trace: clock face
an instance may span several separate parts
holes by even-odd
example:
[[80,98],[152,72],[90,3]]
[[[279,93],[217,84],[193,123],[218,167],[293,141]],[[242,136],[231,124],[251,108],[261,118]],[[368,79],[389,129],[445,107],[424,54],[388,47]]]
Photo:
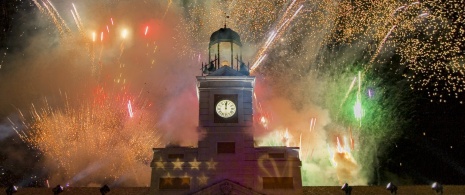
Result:
[[236,106],[233,101],[225,99],[220,101],[216,104],[216,112],[220,117],[225,118],[229,118],[233,116],[236,112]]

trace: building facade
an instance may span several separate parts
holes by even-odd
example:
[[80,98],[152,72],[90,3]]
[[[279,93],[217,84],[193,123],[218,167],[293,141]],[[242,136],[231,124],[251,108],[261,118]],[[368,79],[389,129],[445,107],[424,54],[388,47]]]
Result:
[[253,106],[253,100],[255,77],[250,76],[248,68],[242,61],[241,42],[238,34],[226,26],[211,34],[209,49],[209,62],[203,66],[203,75],[197,77],[197,84],[199,99],[199,131],[202,137],[197,148],[189,147],[168,146],[164,148],[154,148],[154,156],[151,164],[152,170],[150,194],[302,194],[301,163],[298,153],[299,148],[291,147],[258,147],[254,145]]

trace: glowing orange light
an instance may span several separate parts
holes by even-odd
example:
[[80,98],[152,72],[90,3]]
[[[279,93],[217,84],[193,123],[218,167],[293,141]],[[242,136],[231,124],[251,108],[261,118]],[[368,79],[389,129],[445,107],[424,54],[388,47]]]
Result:
[[125,28],[122,32],[122,34],[121,34],[123,39],[125,39],[127,36],[128,32]]

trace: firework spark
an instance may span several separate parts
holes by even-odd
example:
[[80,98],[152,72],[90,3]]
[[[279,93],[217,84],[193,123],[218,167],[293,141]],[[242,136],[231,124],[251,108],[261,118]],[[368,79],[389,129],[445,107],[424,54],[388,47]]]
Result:
[[302,5],[295,11],[293,15],[290,16],[290,18],[286,18],[289,10],[290,10],[296,1],[297,0],[294,0],[285,11],[281,20],[281,21],[276,25],[280,27],[276,29],[271,32],[263,47],[260,50],[257,55],[257,59],[253,64],[251,68],[251,72],[256,69],[265,58],[267,54],[265,54],[269,48],[276,39],[277,37],[281,36],[286,29],[289,25],[290,23],[301,10],[304,6]]
[[132,107],[131,101],[129,100],[127,105],[128,107],[128,112],[130,117],[133,118],[134,116],[133,110]]
[[[339,140],[339,145],[348,144],[351,153],[362,152],[360,144],[355,145],[353,140],[360,140],[358,136],[368,136],[360,119],[353,125],[353,116],[364,117],[364,124],[369,122],[367,111],[361,109],[369,103],[376,102],[378,97],[384,94],[378,87],[375,94],[369,102],[365,100],[361,92],[369,81],[362,80],[359,73],[357,92],[352,92],[358,77],[353,78],[354,72],[346,71],[356,62],[362,61],[363,76],[392,61],[390,51],[401,57],[397,67],[384,67],[395,71],[399,66],[406,69],[401,73],[411,85],[412,90],[426,90],[433,98],[438,97],[444,102],[446,97],[461,98],[465,89],[462,44],[464,40],[463,17],[456,18],[448,12],[454,7],[461,7],[453,2],[418,2],[406,3],[402,1],[346,1],[335,3],[331,1],[258,1],[191,1],[180,6],[172,1],[155,3],[130,1],[132,7],[137,7],[137,13],[128,10],[128,5],[121,1],[109,3],[83,1],[78,4],[79,12],[74,4],[64,2],[66,13],[71,6],[70,21],[74,22],[79,32],[85,35],[86,39],[82,40],[66,26],[66,14],[60,15],[60,3],[55,7],[50,0],[33,0],[34,5],[56,29],[61,48],[70,43],[81,43],[77,50],[84,54],[69,55],[84,65],[88,61],[94,79],[102,83],[110,76],[113,85],[106,88],[130,89],[129,75],[153,70],[168,75],[172,73],[168,67],[180,61],[160,60],[158,53],[176,44],[176,59],[189,56],[195,61],[199,61],[200,55],[206,53],[206,37],[223,25],[221,19],[227,11],[231,16],[228,26],[238,32],[245,46],[249,44],[251,48],[244,48],[244,55],[252,60],[251,72],[266,76],[270,91],[279,91],[279,96],[288,97],[297,110],[307,107],[314,109],[321,107],[337,117],[332,119],[323,114],[294,115],[294,122],[302,125],[282,131],[287,125],[275,124],[284,121],[269,107],[278,107],[282,104],[266,105],[263,97],[259,102],[254,94],[256,121],[275,136],[269,144],[294,145],[301,146],[304,164],[320,162],[330,154],[332,163],[341,168],[344,164],[333,159],[338,157],[342,160],[347,159],[332,148],[335,144],[327,141],[333,139],[330,134],[337,131],[324,126],[332,121],[331,125],[359,126],[359,129],[350,129],[350,138]],[[114,131],[133,132],[128,126],[142,120],[142,125],[152,123],[147,117],[139,118],[144,112],[136,98],[125,98],[107,100],[103,107],[93,104],[94,98],[84,97],[80,105],[74,103],[56,108],[47,104],[32,108],[33,121],[25,124],[34,134],[17,129],[18,135],[51,156],[63,153],[74,158],[73,151],[59,145],[70,140],[73,146],[87,152],[88,150],[72,141],[88,137],[101,145],[118,143],[126,143],[109,134]],[[72,162],[60,162],[60,167],[66,171],[62,173],[70,178],[94,167],[104,167],[96,161],[74,168]],[[176,24],[159,30],[157,26],[148,26],[146,19]],[[358,159],[346,164],[348,168],[359,163],[366,167],[360,159],[369,158],[370,154],[360,154]],[[120,172],[112,172],[114,179],[125,171],[130,172],[129,165],[121,165],[116,162],[115,167],[122,166]],[[159,81],[165,98],[167,89],[181,87],[165,86],[170,80]],[[103,143],[90,136],[93,128],[97,137],[112,143]],[[124,56],[134,53],[143,54],[125,61]],[[159,44],[159,39],[173,39],[169,44]],[[132,155],[122,151],[124,159],[134,159]],[[305,185],[319,184],[329,185],[315,181],[306,181]],[[291,136],[299,136],[298,144],[292,143]],[[328,145],[329,150],[324,155],[319,153]],[[154,31],[166,34],[153,38]],[[60,132],[60,136],[52,136],[52,130]],[[342,112],[344,106],[350,107],[350,112]],[[170,21],[172,16],[180,18],[175,22]],[[143,41],[135,36],[144,34]],[[138,71],[128,72],[131,66]],[[154,13],[155,7],[163,7]],[[325,167],[325,163],[319,163],[319,167]],[[389,114],[396,115],[392,108]],[[385,122],[396,122],[391,118]],[[111,158],[105,151],[103,156]],[[81,82],[85,85],[94,86],[86,82]],[[348,90],[346,85],[352,80]],[[141,29],[133,33],[133,29]],[[90,148],[98,147],[91,144]]]
[[[115,182],[121,178],[129,179],[136,183],[140,182],[138,178],[141,170],[151,160],[152,154],[147,149],[161,144],[159,135],[155,129],[155,123],[149,118],[133,112],[133,106],[126,96],[108,94],[102,91],[98,91],[94,98],[88,99],[84,98],[70,99],[64,99],[67,103],[64,108],[54,108],[48,105],[46,98],[40,110],[32,105],[32,121],[24,119],[27,129],[16,131],[25,142],[31,143],[33,147],[43,152],[45,156],[57,164],[59,172],[51,174],[55,183],[59,177],[70,179],[66,182],[74,186],[87,185],[91,182],[104,183],[110,181]],[[137,107],[138,112],[146,112],[144,107]],[[127,110],[124,102],[127,102]],[[126,112],[130,113],[128,118]],[[55,158],[62,155],[62,158]]]

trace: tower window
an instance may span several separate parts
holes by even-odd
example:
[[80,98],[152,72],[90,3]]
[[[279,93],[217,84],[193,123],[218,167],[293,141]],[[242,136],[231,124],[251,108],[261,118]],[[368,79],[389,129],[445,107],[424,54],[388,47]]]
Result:
[[293,177],[263,177],[263,189],[293,189]]
[[190,178],[188,177],[166,177],[164,178],[160,178],[159,183],[159,189],[161,190],[180,189],[190,189]]
[[183,159],[184,158],[184,154],[168,154],[168,159]]
[[275,158],[284,158],[284,153],[270,153],[268,154],[269,158],[277,159]]
[[218,142],[217,145],[217,153],[220,154],[234,154],[235,152],[235,142]]

